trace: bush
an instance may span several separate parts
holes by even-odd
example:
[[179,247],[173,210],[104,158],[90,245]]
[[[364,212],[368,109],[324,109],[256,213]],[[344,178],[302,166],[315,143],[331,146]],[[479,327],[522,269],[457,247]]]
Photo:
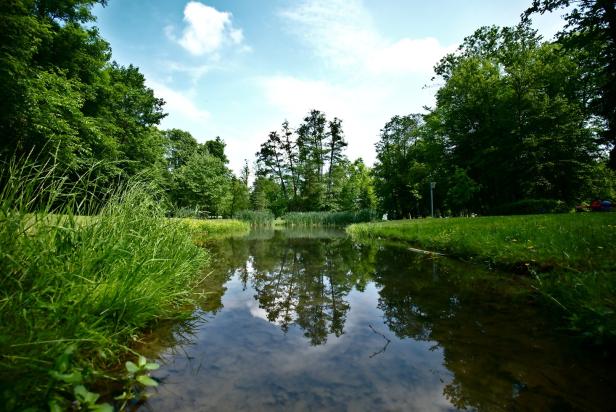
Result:
[[559,213],[566,213],[570,211],[570,207],[564,202],[560,200],[548,199],[527,199],[505,204],[493,208],[490,214],[495,215],[519,215],[536,214]]

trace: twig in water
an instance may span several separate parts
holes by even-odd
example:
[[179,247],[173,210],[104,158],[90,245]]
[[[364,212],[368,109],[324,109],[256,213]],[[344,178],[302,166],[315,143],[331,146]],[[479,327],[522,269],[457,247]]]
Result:
[[371,324],[368,324],[369,328],[376,334],[381,336],[382,338],[386,340],[386,344],[385,345],[381,350],[376,352],[369,356],[369,358],[372,358],[377,355],[385,352],[388,346],[391,342],[391,340],[389,339],[383,334],[375,330]]

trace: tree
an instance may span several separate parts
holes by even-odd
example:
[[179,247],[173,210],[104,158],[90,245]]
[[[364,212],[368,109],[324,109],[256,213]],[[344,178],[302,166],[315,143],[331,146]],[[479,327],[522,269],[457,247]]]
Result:
[[225,149],[226,145],[222,139],[218,136],[213,140],[209,140],[205,142],[204,146],[208,153],[213,156],[219,158],[225,165],[229,162],[227,157],[225,153]]
[[236,213],[240,211],[250,209],[250,194],[247,186],[242,180],[237,178],[234,175],[231,179],[231,198],[230,202],[229,215],[232,216]]
[[418,114],[403,116],[395,116],[382,128],[380,139],[376,144],[377,156],[377,161],[374,167],[374,172],[376,183],[376,190],[381,203],[381,209],[388,214],[390,218],[401,218],[424,213],[426,207],[420,205],[419,201],[423,199],[430,172],[436,165],[430,165],[427,161],[426,155],[428,144],[425,131],[423,117]]
[[498,205],[528,198],[549,198],[574,202],[579,196],[580,188],[587,185],[590,177],[588,167],[597,151],[591,132],[586,126],[588,120],[579,93],[578,71],[575,58],[563,52],[559,44],[544,43],[526,23],[513,28],[483,27],[466,39],[457,53],[445,57],[435,69],[447,82],[437,93],[437,105],[432,113],[434,120],[432,130],[443,137],[448,164],[460,168],[479,190],[477,208],[485,212]]
[[172,129],[164,131],[165,147],[165,157],[167,160],[167,166],[170,171],[176,170],[185,164],[192,155],[197,152],[199,145],[195,138],[188,132],[178,129]]
[[268,135],[268,140],[261,145],[261,149],[257,154],[257,162],[262,164],[263,168],[261,169],[264,173],[277,178],[285,198],[288,199],[285,170],[284,157],[282,150],[282,142],[277,132],[273,131]]
[[293,201],[295,201],[298,195],[299,175],[297,168],[298,161],[297,146],[293,138],[293,133],[290,128],[287,119],[282,124],[281,133],[282,131],[282,148],[290,175],[291,179],[291,185],[293,192]]
[[324,114],[317,110],[312,110],[297,130],[298,136],[297,140],[299,165],[301,172],[300,190],[302,195],[302,203],[307,210],[322,210],[324,206],[324,201],[325,189],[323,185],[324,155],[324,144],[326,137],[325,127],[327,122]]
[[332,195],[333,175],[332,173],[335,169],[345,157],[342,150],[348,145],[344,139],[342,128],[342,123],[340,119],[335,118],[329,122],[329,129],[327,146],[328,166],[327,191],[327,195],[329,203],[333,203]]
[[345,175],[339,184],[341,188],[338,196],[338,210],[349,210],[358,211],[364,209],[375,209],[377,205],[377,198],[375,193],[374,182],[370,169],[366,166],[361,158],[353,162],[345,165]]
[[232,198],[232,180],[231,173],[219,158],[206,153],[195,152],[188,160],[185,165],[176,170],[173,176],[174,189],[173,198],[178,207],[185,207],[205,212],[209,215],[229,215]]
[[577,51],[578,58],[577,62],[582,70],[580,79],[590,84],[591,90],[587,97],[590,111],[605,120],[605,126],[601,134],[600,142],[607,145],[609,152],[609,166],[616,171],[616,3],[612,0],[533,0],[532,4],[523,15],[523,19],[528,19],[533,13],[544,13],[567,7],[574,7],[564,17],[567,24],[564,30],[558,34],[558,41],[568,49]]

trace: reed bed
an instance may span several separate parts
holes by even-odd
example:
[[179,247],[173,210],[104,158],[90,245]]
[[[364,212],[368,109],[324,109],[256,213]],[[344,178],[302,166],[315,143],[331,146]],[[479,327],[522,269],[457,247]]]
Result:
[[270,226],[274,225],[275,217],[271,211],[267,210],[261,211],[248,210],[238,211],[235,215],[234,213],[234,218],[248,223],[252,226]]
[[285,226],[343,226],[354,223],[373,221],[377,219],[377,215],[375,211],[365,209],[367,210],[353,211],[327,212],[291,212],[282,216]]

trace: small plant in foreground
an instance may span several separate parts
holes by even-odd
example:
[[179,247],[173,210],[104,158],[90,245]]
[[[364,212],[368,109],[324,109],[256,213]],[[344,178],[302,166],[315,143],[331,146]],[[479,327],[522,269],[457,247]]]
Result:
[[146,357],[139,356],[137,364],[130,361],[125,362],[125,367],[127,371],[126,382],[123,393],[115,398],[115,399],[123,402],[120,408],[121,412],[125,409],[129,402],[139,402],[144,400],[148,397],[144,389],[147,387],[157,387],[159,383],[149,376],[150,372],[159,368],[159,364],[147,361]]
[[96,393],[88,391],[84,384],[84,379],[82,371],[73,364],[73,355],[77,349],[77,345],[70,345],[66,349],[56,360],[54,367],[49,373],[52,378],[53,394],[49,403],[49,408],[51,412],[58,412],[67,410],[101,412],[113,412],[113,407],[107,403],[97,403],[100,395]]

